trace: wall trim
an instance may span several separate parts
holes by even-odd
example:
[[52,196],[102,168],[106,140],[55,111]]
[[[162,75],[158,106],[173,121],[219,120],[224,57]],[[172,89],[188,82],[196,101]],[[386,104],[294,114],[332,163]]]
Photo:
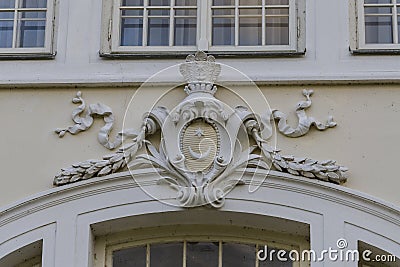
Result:
[[[267,174],[268,178],[261,184],[262,188],[274,189],[293,192],[306,195],[346,206],[362,211],[390,222],[396,225],[400,226],[400,207],[369,195],[352,189],[307,178],[298,177],[287,174],[274,171],[267,172],[258,170],[255,176],[260,182]],[[34,195],[25,199],[4,207],[0,211],[0,227],[8,224],[34,213],[71,201],[115,191],[129,189],[139,187],[139,184],[132,179],[129,172],[122,172],[100,178],[96,178],[67,185],[51,189]],[[153,176],[157,173],[152,169],[143,169],[132,172],[137,179],[147,178]],[[162,186],[157,184],[157,180],[151,179],[140,183],[140,186]],[[245,185],[249,185],[251,177],[248,173],[244,177]],[[231,199],[236,199],[227,194],[227,203]],[[250,196],[247,200],[251,200],[251,194]],[[244,170],[238,170],[239,173]]]

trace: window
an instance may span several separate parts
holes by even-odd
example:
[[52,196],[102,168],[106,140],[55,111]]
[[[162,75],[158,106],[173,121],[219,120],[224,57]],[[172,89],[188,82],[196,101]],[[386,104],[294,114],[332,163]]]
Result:
[[400,50],[400,0],[357,0],[357,34],[358,32],[356,50],[371,52],[387,51],[388,52],[395,50]]
[[[145,228],[139,228],[118,232],[102,232],[106,224],[93,226],[100,235],[95,236],[93,256],[93,267],[131,267],[135,266],[146,267],[171,266],[178,267],[199,267],[203,266],[212,267],[257,267],[271,266],[290,267],[300,267],[309,266],[309,261],[300,261],[300,257],[296,259],[296,251],[300,256],[301,251],[309,249],[309,225],[295,222],[301,228],[292,228],[287,224],[285,230],[290,231],[284,233],[247,227],[214,225],[171,225]],[[299,232],[292,233],[292,229]],[[256,255],[259,254],[260,260]]]
[[[201,267],[205,266],[212,267],[253,267],[257,266],[261,267],[268,266],[293,267],[299,265],[288,258],[286,261],[279,261],[276,253],[271,253],[271,256],[261,260],[257,259],[257,252],[265,246],[253,243],[245,243],[217,240],[184,240],[186,241],[163,243],[150,243],[138,245],[128,244],[122,244],[118,246],[110,247],[108,255],[107,266],[118,267],[131,267],[135,266],[140,267],[153,267],[172,266],[177,267],[181,266],[194,267]],[[285,247],[280,247],[277,243],[272,246],[268,246],[269,251],[275,251],[284,250],[287,256],[293,248]]]
[[104,35],[101,54],[105,56],[110,55],[126,55],[150,53],[186,53],[198,50],[218,52],[244,52],[285,53],[295,53],[304,51],[304,41],[300,37],[304,36],[304,0],[165,0],[122,0],[118,1],[104,0],[103,23]]
[[[390,253],[372,245],[364,242],[362,241],[358,241],[358,250],[361,256],[360,255],[360,260],[358,266],[361,267],[394,267],[399,266],[400,259],[398,258],[394,255]],[[368,254],[363,252],[368,251]],[[364,253],[364,257],[362,256],[363,254],[361,253]]]
[[27,245],[11,253],[0,259],[0,266],[26,267],[42,267],[42,254],[43,240],[40,240],[33,243]]
[[2,56],[21,55],[38,56],[52,53],[53,17],[53,9],[54,9],[52,0],[0,0],[0,57]]

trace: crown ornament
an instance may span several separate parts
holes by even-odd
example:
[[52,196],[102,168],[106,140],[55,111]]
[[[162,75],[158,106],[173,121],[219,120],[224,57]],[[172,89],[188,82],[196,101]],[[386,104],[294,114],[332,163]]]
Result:
[[190,55],[186,57],[186,62],[180,65],[180,72],[185,79],[188,84],[185,88],[185,92],[189,95],[195,93],[208,93],[214,95],[217,90],[216,86],[214,84],[221,72],[221,68],[220,64],[216,63],[214,56],[208,55],[204,51],[199,51],[194,55]]

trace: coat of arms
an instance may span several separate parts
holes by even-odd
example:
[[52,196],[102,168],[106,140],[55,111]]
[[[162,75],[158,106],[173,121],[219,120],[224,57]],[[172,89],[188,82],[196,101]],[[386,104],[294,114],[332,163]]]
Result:
[[[277,150],[268,145],[267,138],[262,132],[277,119],[279,132],[294,138],[306,134],[313,124],[320,130],[336,126],[331,118],[324,124],[306,116],[304,110],[311,105],[311,91],[304,90],[305,101],[298,105],[299,126],[293,129],[286,124],[286,115],[274,110],[270,121],[261,120],[259,116],[243,106],[231,107],[215,97],[217,89],[215,82],[221,71],[221,67],[212,56],[208,56],[201,51],[196,54],[188,56],[186,62],[180,65],[180,71],[187,83],[184,89],[188,96],[172,110],[162,107],[157,107],[145,114],[141,130],[135,134],[129,131],[124,134],[132,140],[125,144],[114,154],[105,157],[101,160],[95,160],[78,163],[62,170],[55,178],[54,183],[60,185],[94,177],[107,175],[128,168],[139,168],[150,165],[157,169],[161,175],[160,184],[166,184],[176,190],[179,203],[183,208],[208,204],[215,207],[221,207],[227,194],[242,180],[236,173],[240,168],[244,173],[248,168],[267,169],[273,168],[279,171],[340,184],[346,181],[346,168],[338,165],[332,160],[322,161],[283,155]],[[159,147],[154,147],[146,137],[153,134],[161,130],[161,138]],[[80,129],[78,122],[76,127],[57,131],[63,134]],[[136,155],[138,150],[145,145],[147,154]],[[115,144],[110,144],[107,136],[103,138],[105,146],[115,147]],[[245,142],[243,136],[248,136]]]

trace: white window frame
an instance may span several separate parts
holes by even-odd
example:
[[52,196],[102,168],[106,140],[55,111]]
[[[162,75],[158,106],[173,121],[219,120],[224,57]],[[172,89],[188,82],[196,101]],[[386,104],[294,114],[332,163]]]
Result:
[[18,28],[17,27],[17,14],[18,10],[25,8],[19,8],[19,2],[23,0],[15,0],[15,7],[10,9],[10,11],[14,12],[14,22],[13,33],[12,48],[0,48],[0,58],[21,58],[25,57],[29,58],[44,57],[54,57],[54,46],[53,37],[54,39],[55,10],[56,0],[47,0],[46,17],[46,23],[45,36],[44,47],[16,47],[17,39],[16,41]]
[[[232,53],[230,54],[252,52],[270,54],[305,54],[305,0],[289,0],[289,45],[238,46],[212,46],[212,21],[211,10],[212,0],[197,0],[197,27],[196,46],[172,46],[170,41],[170,46],[120,46],[120,8],[122,0],[103,0],[102,40],[100,55],[107,57],[114,57],[136,55],[167,55],[186,54],[197,50],[208,51],[216,53]],[[235,34],[238,35],[238,23],[236,20],[235,25]],[[265,38],[264,32],[262,37]]]
[[[398,31],[397,18],[398,16],[397,7],[400,7],[400,3],[396,3],[396,0],[391,0],[391,3],[387,5],[395,9],[392,12],[392,21],[393,43],[389,44],[367,44],[365,41],[365,27],[364,0],[352,0],[354,1],[350,6],[350,29],[351,33],[350,44],[350,50],[355,53],[395,53],[400,52],[400,44],[398,36]],[[375,4],[378,6],[385,6],[385,4]],[[374,4],[369,4],[368,6],[373,5]]]
[[[94,260],[94,267],[102,267],[107,266],[112,267],[112,256],[114,251],[137,246],[146,246],[146,261],[148,262],[150,248],[148,244],[158,244],[180,242],[222,242],[246,244],[253,244],[258,246],[258,248],[264,248],[264,245],[275,248],[289,250],[296,250],[300,252],[310,249],[308,237],[298,236],[290,234],[250,228],[244,228],[233,226],[188,225],[182,225],[178,226],[170,225],[160,227],[135,229],[96,237],[94,246],[96,257]],[[306,259],[305,261],[293,262],[293,267],[304,267],[309,266],[310,262]],[[219,246],[219,257],[221,254],[221,246]],[[218,266],[222,265],[221,259]]]

